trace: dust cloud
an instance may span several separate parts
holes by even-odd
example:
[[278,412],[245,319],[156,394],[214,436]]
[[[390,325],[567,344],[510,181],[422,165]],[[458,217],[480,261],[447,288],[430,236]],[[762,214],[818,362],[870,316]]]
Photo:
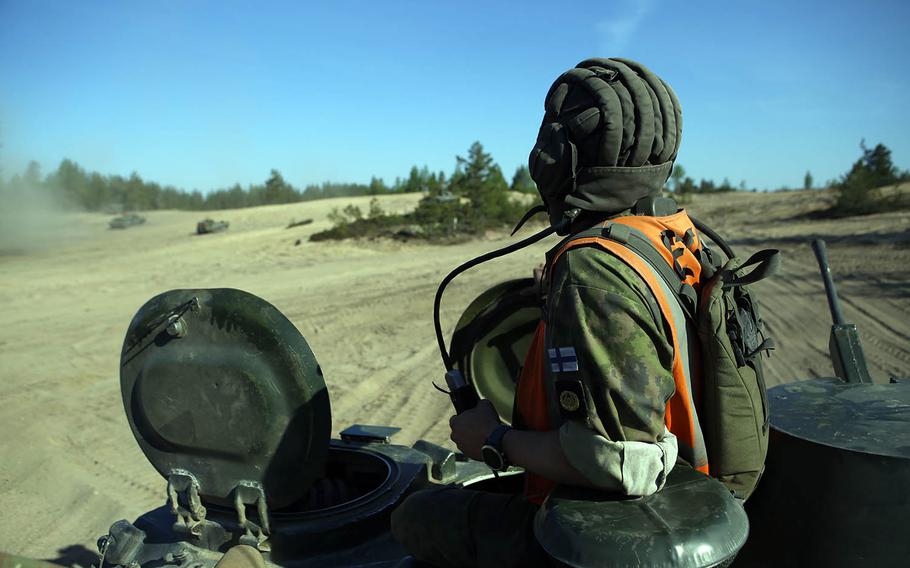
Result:
[[71,207],[68,207],[46,187],[20,183],[15,185],[9,184],[0,184],[0,256],[23,255],[49,247],[64,240],[69,241],[80,238],[84,235]]

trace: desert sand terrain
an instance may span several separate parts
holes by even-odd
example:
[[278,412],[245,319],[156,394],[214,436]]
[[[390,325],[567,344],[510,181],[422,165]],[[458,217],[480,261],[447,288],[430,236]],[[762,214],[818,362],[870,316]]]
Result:
[[[121,232],[107,229],[109,217],[98,214],[68,214],[58,218],[61,227],[33,248],[0,256],[0,498],[0,550],[40,558],[89,562],[95,541],[118,518],[131,519],[165,500],[165,482],[141,454],[126,421],[119,392],[118,363],[123,336],[134,313],[151,296],[172,288],[235,287],[257,294],[277,306],[304,334],[322,366],[332,400],[334,433],[355,422],[401,426],[395,442],[409,444],[419,438],[448,444],[449,400],[430,385],[442,373],[432,327],[432,298],[439,281],[449,269],[467,259],[511,241],[505,234],[447,247],[388,241],[309,243],[309,234],[327,227],[329,210],[353,202],[365,209],[368,199],[344,199],[216,212],[211,217],[230,221],[229,231],[200,237],[192,234],[200,213],[168,211],[146,213],[147,223]],[[780,347],[766,365],[770,384],[833,374],[826,350],[831,320],[808,239],[826,237],[846,316],[859,326],[872,373],[879,382],[910,371],[910,211],[815,222],[799,215],[823,207],[830,195],[821,191],[771,194],[735,194],[697,198],[686,207],[736,243],[743,254],[771,246],[784,250],[782,275],[759,286],[767,326]],[[477,268],[459,278],[448,288],[443,307],[443,323],[450,330],[465,305],[485,288],[504,279],[527,276],[553,241],[549,241]],[[385,209],[404,210],[416,205],[417,195],[384,197]],[[290,219],[314,218],[310,225],[285,230]]]

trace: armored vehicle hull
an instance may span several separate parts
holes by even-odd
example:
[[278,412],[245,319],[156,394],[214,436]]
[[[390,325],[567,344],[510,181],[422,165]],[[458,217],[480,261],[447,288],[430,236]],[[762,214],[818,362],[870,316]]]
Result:
[[[106,561],[114,565],[129,566],[133,561],[142,566],[165,563],[176,556],[207,566],[214,565],[226,549],[241,542],[255,546],[270,563],[285,566],[394,566],[407,555],[393,539],[389,531],[390,513],[406,494],[431,484],[432,458],[412,448],[391,444],[380,438],[356,441],[334,440],[330,445],[326,465],[326,476],[318,480],[301,500],[287,507],[269,513],[269,534],[266,540],[245,539],[246,531],[239,523],[236,509],[207,505],[206,518],[195,534],[181,525],[175,525],[175,516],[170,506],[166,505],[144,514],[133,523],[121,521],[114,525],[102,544],[106,549]],[[462,464],[461,473],[464,478],[491,476],[475,466]]]
[[[742,559],[752,565],[849,567],[854,566],[901,566],[910,555],[910,542],[907,538],[907,521],[910,517],[910,381],[890,384],[847,383],[835,378],[794,382],[769,389],[772,434],[765,472],[757,491],[747,504],[753,533]],[[785,555],[777,554],[780,549],[790,551]]]
[[[275,307],[239,289],[173,290],[151,299],[133,318],[121,354],[121,383],[125,411],[138,443],[164,479],[169,502],[131,522],[119,520],[98,543],[106,565],[130,568],[170,565],[212,567],[230,547],[240,544],[254,546],[269,563],[284,566],[404,566],[411,561],[390,535],[390,513],[410,492],[442,484],[497,490],[520,491],[522,471],[513,469],[497,480],[486,466],[423,440],[409,447],[389,443],[396,427],[354,426],[342,431],[340,440],[329,440],[330,409],[321,368],[301,335]],[[556,491],[538,514],[536,534],[544,549],[561,561],[574,566],[600,565],[606,559],[626,565],[643,555],[663,558],[667,565],[696,568],[726,564],[744,544],[749,529],[745,513],[719,482],[680,465],[668,476],[668,489],[642,499],[626,499],[565,489]]]
[[[410,447],[390,443],[395,427],[354,426],[342,431],[340,440],[330,440],[331,412],[322,370],[300,333],[273,305],[240,290],[175,290],[152,298],[133,318],[121,354],[121,386],[125,411],[139,445],[162,476],[168,502],[131,522],[120,520],[98,541],[103,565],[127,568],[155,568],[171,564],[184,568],[211,568],[236,544],[252,546],[272,566],[408,566],[414,563],[390,535],[390,514],[411,492],[441,484],[510,491],[519,490],[523,472],[513,469],[496,481],[487,467],[423,440]],[[554,489],[535,517],[535,537],[556,563],[571,566],[813,566],[902,565],[910,555],[905,526],[910,514],[910,381],[885,384],[829,378],[784,384],[768,390],[771,436],[765,472],[756,492],[742,504],[718,481],[677,463],[662,491],[646,498],[626,498],[567,487]],[[477,393],[492,400],[501,417],[508,421],[517,366],[526,349],[540,309],[528,291],[530,279],[501,283],[477,297],[457,323],[451,357]],[[837,353],[861,354],[856,338],[846,338]],[[840,369],[853,364],[844,356]]]
[[134,214],[128,214],[126,215],[118,216],[111,220],[109,224],[109,228],[114,229],[124,229],[145,223],[146,219],[140,215]]
[[229,221],[218,221],[208,218],[197,223],[196,232],[199,235],[220,232],[228,229],[229,225]]

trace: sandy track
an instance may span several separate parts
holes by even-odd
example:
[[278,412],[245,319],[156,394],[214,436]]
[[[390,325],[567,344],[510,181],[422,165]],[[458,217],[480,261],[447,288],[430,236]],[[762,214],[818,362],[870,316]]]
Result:
[[[457,263],[510,241],[502,237],[451,246],[425,246],[387,242],[310,244],[305,237],[326,226],[329,210],[353,201],[365,207],[367,200],[341,200],[220,212],[213,216],[231,221],[229,232],[200,237],[190,236],[199,214],[167,211],[149,213],[148,224],[121,232],[106,229],[107,217],[88,214],[67,216],[66,238],[53,247],[0,259],[0,498],[7,512],[0,521],[0,550],[44,558],[81,559],[114,520],[133,517],[163,501],[165,483],[143,457],[127,426],[119,394],[118,361],[122,337],[133,314],[152,295],[171,288],[237,287],[258,295],[276,305],[303,332],[324,369],[332,401],[335,432],[354,422],[401,426],[396,442],[408,444],[419,438],[447,442],[448,400],[430,386],[441,368],[432,330],[431,303],[439,279]],[[790,194],[721,196],[696,201],[688,207],[730,235],[746,253],[762,246],[777,246],[786,253],[782,276],[760,286],[768,326],[781,348],[767,363],[770,384],[832,373],[826,344],[830,321],[807,236],[828,237],[847,318],[860,326],[873,375],[884,381],[889,375],[910,374],[910,251],[910,215],[894,213],[837,222],[793,219],[794,213],[820,207],[825,194],[801,192]],[[526,276],[550,244],[546,243],[476,269],[459,278],[446,293],[443,322],[449,329],[470,300],[495,281]],[[413,207],[417,196],[396,196],[383,201],[387,210]],[[288,220],[313,217],[312,225],[286,230]]]

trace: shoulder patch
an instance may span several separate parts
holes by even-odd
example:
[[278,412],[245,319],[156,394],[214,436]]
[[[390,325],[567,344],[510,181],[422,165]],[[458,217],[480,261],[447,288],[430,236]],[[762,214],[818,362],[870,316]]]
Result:
[[584,385],[581,380],[573,379],[558,379],[553,382],[560,409],[560,413],[563,418],[580,420],[587,423],[589,416],[589,411],[587,397]]
[[559,402],[564,411],[572,412],[576,411],[580,406],[580,401],[577,395],[571,391],[567,390],[560,393]]

